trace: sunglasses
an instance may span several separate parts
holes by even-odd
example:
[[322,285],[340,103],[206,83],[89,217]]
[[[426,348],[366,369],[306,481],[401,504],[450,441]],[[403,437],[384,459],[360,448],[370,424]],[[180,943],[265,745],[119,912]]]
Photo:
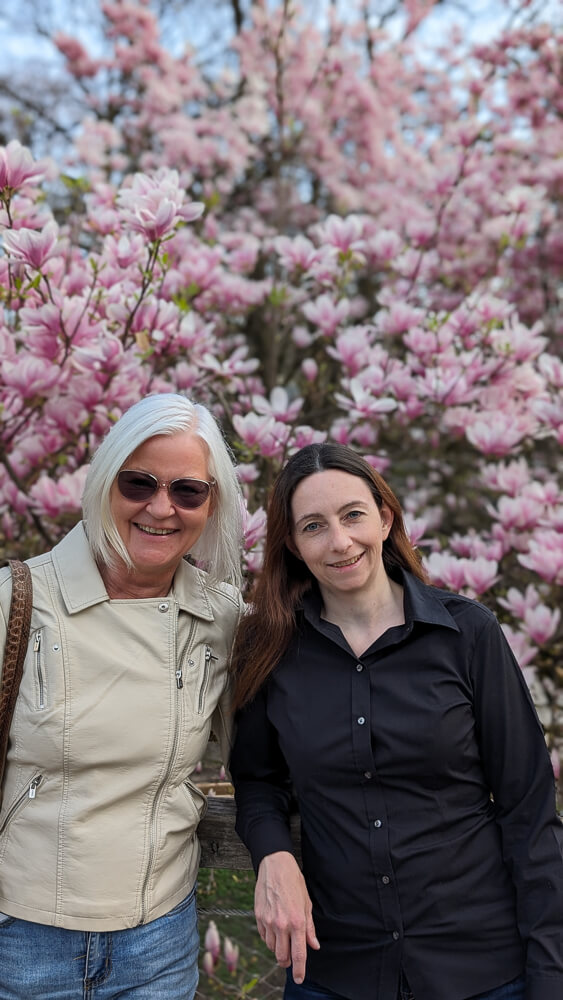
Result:
[[174,505],[182,509],[193,510],[203,505],[208,498],[212,487],[216,481],[209,482],[192,478],[182,478],[167,482],[161,482],[153,475],[139,471],[129,470],[121,470],[117,476],[117,486],[123,498],[135,502],[146,502],[155,496],[160,488],[166,488],[170,500]]

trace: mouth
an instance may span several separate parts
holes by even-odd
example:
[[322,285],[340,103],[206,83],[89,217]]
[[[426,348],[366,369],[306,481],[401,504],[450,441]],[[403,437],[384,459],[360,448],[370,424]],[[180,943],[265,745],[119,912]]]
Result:
[[167,536],[175,533],[176,529],[166,528],[156,528],[140,523],[134,522],[136,528],[142,532],[150,535],[157,536]]
[[364,553],[360,553],[360,554],[349,559],[345,560],[336,563],[328,564],[333,568],[345,568],[357,564],[363,556]]

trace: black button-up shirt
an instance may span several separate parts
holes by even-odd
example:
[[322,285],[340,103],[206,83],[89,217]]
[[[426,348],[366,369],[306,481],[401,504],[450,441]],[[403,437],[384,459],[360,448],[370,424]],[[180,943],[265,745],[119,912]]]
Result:
[[237,829],[257,868],[264,855],[292,848],[287,819],[293,793],[301,816],[303,866],[321,950],[308,952],[307,976],[352,1000],[396,1000],[401,966],[417,1000],[460,1000],[499,986],[526,971],[527,1000],[563,1000],[563,828],[555,813],[553,773],[542,730],[525,682],[494,615],[482,605],[458,595],[431,587],[403,574],[405,625],[391,628],[357,658],[338,627],[320,618],[319,594],[307,596],[292,645],[255,699],[239,713],[231,766],[238,808]]

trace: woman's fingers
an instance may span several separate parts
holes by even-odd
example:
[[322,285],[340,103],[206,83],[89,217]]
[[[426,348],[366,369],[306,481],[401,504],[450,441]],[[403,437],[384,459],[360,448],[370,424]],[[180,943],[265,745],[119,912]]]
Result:
[[302,874],[293,855],[288,852],[277,852],[264,858],[259,866],[255,896],[255,907],[257,926],[261,937],[274,954],[279,965],[285,968],[292,964],[294,981],[301,983],[305,975],[307,947],[319,948],[314,926],[311,903]]

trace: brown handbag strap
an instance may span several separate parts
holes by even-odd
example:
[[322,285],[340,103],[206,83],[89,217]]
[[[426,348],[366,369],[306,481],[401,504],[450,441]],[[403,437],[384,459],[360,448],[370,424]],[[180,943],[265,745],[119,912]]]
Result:
[[12,593],[0,687],[0,786],[3,777],[7,754],[9,733],[23,670],[29,635],[32,605],[32,586],[31,575],[28,565],[18,560],[10,560],[9,564],[12,574]]

